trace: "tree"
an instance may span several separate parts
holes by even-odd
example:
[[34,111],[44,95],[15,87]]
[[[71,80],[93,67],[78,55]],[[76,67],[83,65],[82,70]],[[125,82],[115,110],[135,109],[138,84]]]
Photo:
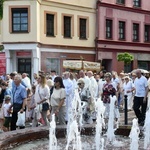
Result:
[[119,61],[123,61],[124,63],[124,68],[125,72],[128,72],[128,68],[127,67],[134,59],[133,55],[130,54],[126,52],[124,53],[119,53],[117,56],[117,60]]
[[4,0],[0,0],[0,21],[3,17],[3,6]]

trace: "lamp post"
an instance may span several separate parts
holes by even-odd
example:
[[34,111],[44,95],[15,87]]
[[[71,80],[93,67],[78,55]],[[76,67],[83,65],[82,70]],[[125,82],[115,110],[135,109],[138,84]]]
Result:
[[125,101],[124,105],[125,103],[124,108],[124,120],[126,126],[128,123],[128,117],[127,104],[128,103],[127,100],[127,95],[124,96],[124,103]]

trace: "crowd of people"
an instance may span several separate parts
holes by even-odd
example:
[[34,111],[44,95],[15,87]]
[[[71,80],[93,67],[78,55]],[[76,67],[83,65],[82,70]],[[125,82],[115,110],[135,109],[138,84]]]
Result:
[[[106,107],[104,115],[105,120],[108,120],[109,116],[110,102],[111,101],[110,96],[116,96],[115,109],[114,111],[115,115],[115,120],[117,121],[119,117],[119,110],[124,108],[124,96],[127,95],[127,107],[128,111],[134,110],[135,114],[138,119],[139,125],[144,125],[146,110],[149,105],[148,103],[150,98],[150,80],[148,75],[142,74],[141,70],[139,68],[134,72],[129,74],[122,72],[118,75],[115,71],[110,72],[106,72],[106,70],[103,70],[98,73],[94,73],[91,71],[85,71],[81,70],[75,73],[67,71],[62,74],[62,76],[57,75],[55,71],[51,71],[50,73],[46,73],[42,71],[39,71],[33,75],[34,79],[32,83],[27,73],[20,74],[16,72],[9,74],[3,74],[0,79],[0,127],[2,131],[16,130],[17,127],[16,124],[18,117],[18,112],[25,112],[26,121],[32,122],[32,127],[36,127],[40,125],[48,126],[51,119],[51,115],[55,113],[56,123],[62,125],[66,125],[68,121],[70,112],[72,105],[72,101],[75,95],[75,90],[79,91],[79,96],[81,100],[83,124],[89,124],[93,123],[96,119],[95,105],[95,101],[102,100],[105,107]],[[25,128],[25,126],[21,126],[18,128]]]

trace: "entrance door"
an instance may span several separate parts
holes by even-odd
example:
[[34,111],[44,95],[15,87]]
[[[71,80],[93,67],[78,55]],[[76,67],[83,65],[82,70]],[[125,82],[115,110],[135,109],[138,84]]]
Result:
[[22,73],[20,74],[24,73],[27,73],[31,79],[31,58],[18,58],[18,73]]

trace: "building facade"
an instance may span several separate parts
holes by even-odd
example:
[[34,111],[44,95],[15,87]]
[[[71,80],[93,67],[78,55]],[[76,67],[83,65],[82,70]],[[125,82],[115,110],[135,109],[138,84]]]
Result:
[[95,53],[96,21],[96,0],[71,0],[73,1],[67,0],[27,0],[5,0],[4,5],[4,10],[2,22],[2,37],[1,41],[4,46],[4,48],[6,59],[6,72],[10,73],[13,71],[17,71],[21,73],[26,72],[30,74],[37,73],[39,69],[48,72],[55,70],[59,75],[63,70],[63,60],[73,60],[71,59],[79,60],[82,58],[87,61],[95,61]]
[[97,60],[100,60],[105,69],[109,71],[114,70],[118,72],[124,70],[124,66],[123,62],[119,62],[117,61],[117,57],[118,53],[128,52],[134,56],[134,61],[128,66],[130,71],[131,70],[135,68],[141,68],[145,69],[150,70],[150,3],[146,0],[100,0],[98,1],[97,2],[97,29],[96,56]]

